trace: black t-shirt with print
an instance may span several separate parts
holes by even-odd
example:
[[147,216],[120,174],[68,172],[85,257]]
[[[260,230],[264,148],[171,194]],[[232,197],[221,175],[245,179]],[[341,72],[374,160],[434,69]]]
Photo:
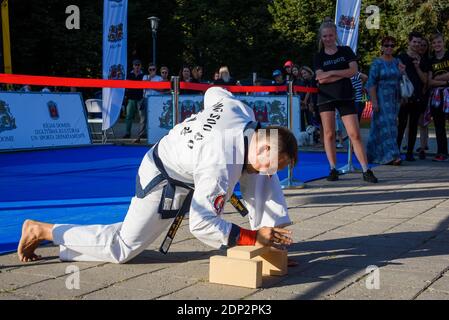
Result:
[[[414,58],[410,57],[407,53],[401,53],[398,57],[401,61],[406,67],[406,73],[408,77],[414,86],[414,90],[412,98],[419,99],[424,99],[423,88],[423,83],[420,78],[418,72],[417,72],[413,62]],[[420,58],[420,67],[421,71],[425,72],[429,72],[429,64],[428,59],[424,58]]]
[[[325,53],[324,49],[315,55],[314,62],[315,70],[322,70],[326,72],[334,70],[343,70],[349,68],[349,63],[358,59],[350,47],[346,46],[337,46],[337,51],[335,54],[329,55]],[[325,84],[319,84],[318,105],[320,105],[331,102],[343,100],[353,100],[353,89],[351,81],[348,77],[331,83]]]
[[432,78],[434,78],[439,75],[449,72],[449,53],[447,50],[444,55],[441,59],[436,58],[435,56],[432,56],[430,60],[430,71],[432,71]]

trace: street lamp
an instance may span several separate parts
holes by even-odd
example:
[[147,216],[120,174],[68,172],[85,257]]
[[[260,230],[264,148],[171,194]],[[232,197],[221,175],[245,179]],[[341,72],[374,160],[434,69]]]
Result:
[[152,17],[148,17],[147,20],[150,20],[150,25],[152,33],[153,45],[153,62],[156,66],[156,39],[158,26],[160,19],[154,16],[150,16]]

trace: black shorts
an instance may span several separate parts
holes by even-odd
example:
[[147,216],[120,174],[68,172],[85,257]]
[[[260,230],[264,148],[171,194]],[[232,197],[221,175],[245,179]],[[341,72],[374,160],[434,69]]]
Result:
[[353,100],[339,100],[341,101],[336,101],[327,103],[320,105],[319,106],[319,111],[320,113],[330,111],[335,112],[336,108],[339,112],[341,117],[346,115],[350,115],[353,114],[357,115],[357,110],[355,104]]

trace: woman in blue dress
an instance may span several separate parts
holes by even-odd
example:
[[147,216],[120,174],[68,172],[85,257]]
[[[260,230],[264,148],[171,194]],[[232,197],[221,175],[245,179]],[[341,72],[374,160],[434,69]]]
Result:
[[400,155],[400,151],[397,145],[397,120],[400,104],[400,80],[405,70],[405,66],[397,59],[392,56],[396,40],[392,37],[386,37],[382,39],[382,56],[374,60],[371,65],[370,69],[368,82],[366,86],[372,101],[373,113],[369,138],[367,146],[367,155],[370,163],[400,165],[401,161]]

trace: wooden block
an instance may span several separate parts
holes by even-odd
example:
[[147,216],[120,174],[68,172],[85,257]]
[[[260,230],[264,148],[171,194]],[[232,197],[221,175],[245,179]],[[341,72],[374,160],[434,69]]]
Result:
[[270,251],[270,247],[262,246],[236,246],[227,250],[227,256],[231,258],[240,259],[251,259],[255,257],[259,256]]
[[269,251],[263,254],[252,259],[252,260],[257,261],[262,261],[262,275],[282,276],[288,274],[288,250],[283,250],[277,249],[272,247]]
[[250,288],[257,288],[262,286],[262,261],[248,260],[237,259],[221,256],[213,256],[210,258],[209,281],[212,283],[231,285]]

